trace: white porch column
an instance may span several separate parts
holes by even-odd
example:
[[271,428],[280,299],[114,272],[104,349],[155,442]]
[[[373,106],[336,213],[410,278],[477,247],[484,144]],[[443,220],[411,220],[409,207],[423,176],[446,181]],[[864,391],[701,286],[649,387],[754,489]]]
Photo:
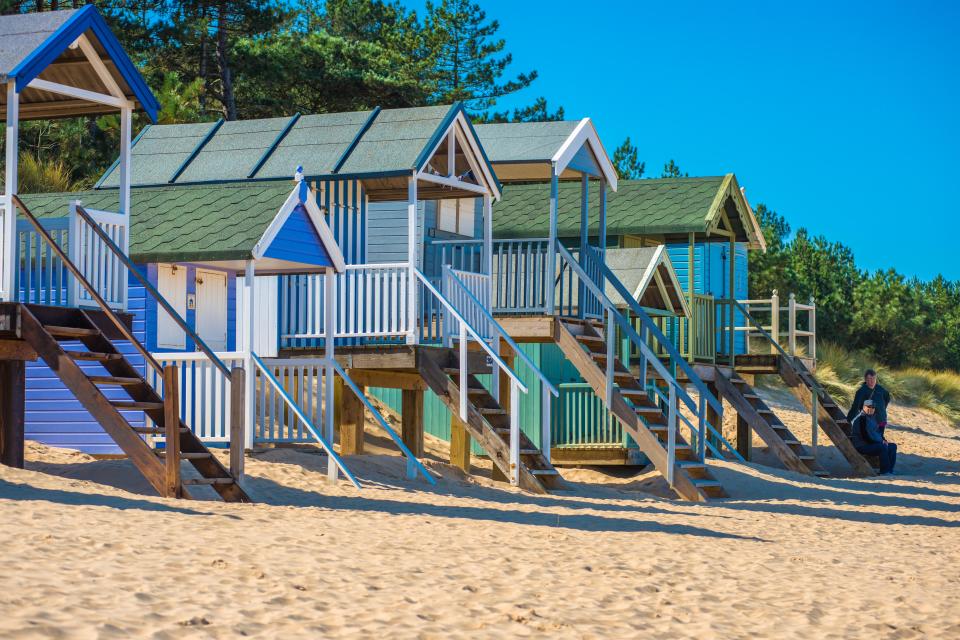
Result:
[[[581,179],[581,214],[580,237],[580,248],[579,261],[581,265],[585,266],[587,259],[587,253],[589,249],[589,178],[587,174],[583,173]],[[587,310],[587,303],[588,291],[585,283],[581,280],[578,284],[578,314],[581,318],[585,317]]]
[[492,273],[492,246],[493,240],[492,199],[490,194],[486,193],[483,197],[483,231],[484,235],[483,240],[483,261],[481,271],[488,275]]
[[119,212],[124,214],[129,215],[130,211],[130,188],[131,182],[130,159],[132,124],[132,108],[125,108],[121,110],[121,138],[120,142],[119,175],[120,196]]
[[254,261],[246,261],[244,283],[244,298],[246,302],[246,317],[244,325],[245,357],[244,367],[246,371],[244,401],[245,399],[244,416],[244,447],[252,450],[255,427],[255,415],[256,399],[255,395],[256,369],[252,356],[255,332],[256,305],[254,280],[255,276]]
[[417,279],[413,272],[417,265],[417,253],[418,249],[417,238],[417,223],[418,219],[417,212],[417,179],[415,171],[408,180],[408,261],[409,265],[408,276],[408,319],[410,323],[407,344],[418,344]]
[[12,196],[17,193],[18,170],[18,141],[19,95],[16,90],[16,80],[11,80],[7,82],[6,143],[4,198],[5,213],[3,220],[3,231],[2,281],[0,285],[4,299],[14,300],[15,263],[16,212],[13,206]]
[[601,257],[605,260],[607,228],[607,196],[606,192],[607,184],[606,179],[601,177],[599,183],[599,218],[598,241],[598,249]]
[[546,307],[548,315],[553,315],[555,310],[556,296],[557,252],[556,248],[558,227],[558,179],[556,163],[552,163],[550,200],[549,209],[549,234],[546,269]]
[[[335,356],[336,316],[336,291],[335,282],[336,274],[332,268],[328,268],[323,274],[324,284],[324,345],[326,364],[324,391],[324,436],[330,446],[334,447],[335,433],[335,381],[336,373],[333,365]],[[328,456],[327,469],[328,479],[332,482],[336,482],[338,478],[338,468],[332,456]]]

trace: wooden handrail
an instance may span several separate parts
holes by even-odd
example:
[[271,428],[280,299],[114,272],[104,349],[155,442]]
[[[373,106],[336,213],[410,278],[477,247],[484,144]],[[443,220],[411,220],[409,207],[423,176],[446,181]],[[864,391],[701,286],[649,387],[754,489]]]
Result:
[[[146,278],[139,271],[130,259],[97,224],[83,207],[78,204],[75,209],[84,220],[136,278],[166,312],[212,362],[225,377],[230,378],[232,372],[206,344]],[[103,302],[98,293],[92,292],[101,302]],[[92,291],[88,282],[86,287]]]
[[[12,199],[17,208],[21,211],[61,260],[66,267],[88,292],[95,301],[124,337],[129,341],[145,360],[157,373],[162,375],[163,368],[141,342],[134,336],[132,332],[80,271],[67,255],[17,195],[13,195]],[[87,213],[83,211],[84,219],[93,226],[100,236],[108,242],[114,251],[125,257],[123,253],[103,232],[97,224],[93,222]],[[79,213],[83,209],[79,206],[75,208]]]

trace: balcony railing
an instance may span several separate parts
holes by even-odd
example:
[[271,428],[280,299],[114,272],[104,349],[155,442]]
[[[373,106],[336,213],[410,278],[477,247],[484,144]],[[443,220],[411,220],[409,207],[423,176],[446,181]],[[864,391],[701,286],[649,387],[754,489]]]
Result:
[[[96,308],[98,304],[91,295],[70,272],[65,263],[28,220],[20,219],[16,226],[17,269],[15,270],[14,299],[20,302],[61,306]],[[86,279],[112,309],[126,311],[128,304],[128,276],[126,268],[118,256],[108,248],[104,240],[76,211],[76,203],[72,203],[67,218],[40,218],[39,222],[57,244],[64,250]],[[88,215],[125,255],[128,250],[128,218],[124,214],[86,209]]]

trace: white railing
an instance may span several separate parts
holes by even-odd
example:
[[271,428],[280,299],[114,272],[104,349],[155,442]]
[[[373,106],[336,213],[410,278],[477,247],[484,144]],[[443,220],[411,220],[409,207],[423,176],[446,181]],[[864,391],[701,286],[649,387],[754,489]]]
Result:
[[[208,442],[230,442],[231,395],[230,381],[215,364],[202,352],[153,353],[154,358],[163,366],[174,365],[178,367],[179,392],[181,420],[201,439]],[[238,352],[227,352],[215,354],[228,368],[243,367],[246,354]],[[146,380],[163,397],[163,381],[161,372],[149,366],[146,370]],[[151,426],[149,417],[146,422]]]
[[[14,294],[14,283],[16,267],[10,272],[16,258],[15,240],[17,237],[15,219],[9,219],[7,212],[12,209],[12,205],[7,196],[0,196],[0,300],[8,301],[17,298]],[[13,257],[7,252],[13,252]]]
[[[45,241],[28,220],[19,220],[16,226],[16,250],[17,254],[14,289],[16,300],[28,303],[97,308],[99,304],[71,273],[57,253]],[[122,260],[76,211],[77,202],[72,202],[69,217],[40,219],[41,225],[61,248],[65,248],[70,261],[74,263],[86,279],[112,309],[126,310],[128,305],[128,272]],[[129,235],[128,217],[123,214],[93,210],[86,211],[112,242],[126,255],[128,249]]]
[[[128,285],[126,269],[123,263],[101,238],[76,212],[77,201],[70,204],[70,233],[68,243],[68,253],[71,261],[78,266],[87,280],[112,308],[126,310],[128,299]],[[128,255],[129,235],[129,220],[125,214],[87,209],[88,214],[123,253]],[[71,306],[98,306],[96,302],[75,278],[71,278]]]
[[[485,305],[483,299],[475,295],[473,289],[479,288],[489,296],[489,278],[486,283],[486,289],[476,286],[478,279],[473,279],[473,288],[462,279],[462,273],[444,266],[444,282],[453,295],[450,302],[464,318],[477,318],[479,325],[489,330],[488,339],[493,345],[501,341],[509,347],[518,359],[522,361],[541,382],[541,452],[548,462],[551,456],[551,396],[559,398],[559,391],[527,354],[522,350],[499,323],[494,319],[489,310],[489,298]],[[511,379],[510,417],[511,421],[511,466],[515,469],[519,469],[519,402],[518,387],[514,386]],[[495,396],[499,394],[499,380],[500,370],[497,363],[494,366],[492,381]],[[464,338],[461,333],[460,340],[462,358]],[[461,410],[463,410],[463,397],[464,391],[461,387]],[[461,360],[461,382],[464,369],[463,360]],[[465,274],[473,277],[479,274]],[[508,375],[514,373],[508,369]]]
[[[441,285],[442,293],[461,314],[477,331],[484,339],[490,339],[493,333],[492,319],[489,315],[491,288],[491,275],[456,270],[444,264]],[[449,314],[444,314],[444,335],[448,347],[453,336],[459,333],[459,323]],[[472,303],[476,300],[477,304]]]
[[[798,356],[816,362],[816,301],[811,297],[807,304],[797,302],[795,294],[791,293],[786,306],[781,306],[779,293],[775,289],[769,299],[751,299],[738,301],[753,321],[759,323],[759,328],[748,321],[744,326],[735,326],[735,332],[745,334],[746,353],[753,354],[763,352],[777,353],[776,349],[768,338],[775,337],[777,346],[781,347],[791,356]],[[751,338],[758,338],[760,343],[759,351],[751,347]],[[759,319],[769,319],[769,323],[758,322]],[[798,342],[801,346],[798,352]]]
[[281,300],[281,335],[285,338],[322,338],[326,336],[325,317],[325,278],[334,278],[336,306],[335,323],[335,338],[355,338],[359,337],[384,338],[407,336],[415,332],[415,324],[410,315],[410,290],[409,265],[405,263],[369,265],[348,265],[342,274],[324,274],[289,276],[282,281],[283,292]]

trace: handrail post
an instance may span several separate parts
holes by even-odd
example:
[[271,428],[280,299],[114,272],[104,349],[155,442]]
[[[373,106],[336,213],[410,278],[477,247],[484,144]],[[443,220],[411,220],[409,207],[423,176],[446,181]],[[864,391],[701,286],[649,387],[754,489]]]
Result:
[[515,486],[519,486],[520,452],[520,424],[519,420],[520,412],[520,406],[519,388],[515,380],[511,380],[510,395],[510,471],[511,483]]
[[614,373],[614,369],[616,338],[615,321],[612,308],[608,308],[606,316],[605,339],[606,337],[606,369],[605,402],[608,407],[612,405],[613,397]]
[[460,389],[459,408],[459,415],[461,420],[466,423],[468,419],[468,347],[466,323],[460,320],[459,343],[459,360],[460,372],[459,385]]
[[556,163],[551,163],[551,179],[549,213],[549,237],[547,251],[546,285],[546,307],[547,315],[553,315],[555,311],[556,297],[556,291],[558,227],[558,179]]
[[547,386],[541,383],[541,441],[540,445],[542,454],[549,463],[551,459],[552,435],[552,403],[550,390]]
[[[244,452],[247,441],[246,433],[247,425],[245,418],[246,410],[245,395],[245,368],[235,366],[231,371],[230,384],[230,474],[238,481],[243,478],[244,468]],[[251,366],[250,375],[255,377],[255,372]],[[252,424],[249,428],[252,432]]]
[[706,447],[706,438],[707,434],[706,423],[707,408],[706,403],[706,398],[700,393],[698,408],[698,458],[700,462],[705,461]]
[[[81,222],[77,213],[77,207],[81,202],[78,200],[73,200],[69,206],[69,219],[68,242],[67,250],[70,261],[75,264],[79,263],[80,256],[81,236]],[[78,302],[79,296],[80,283],[76,277],[70,277],[68,280],[67,293],[67,305],[70,307],[76,307]]]
[[816,358],[816,306],[814,297],[812,295],[809,300],[810,309],[808,311],[808,327],[810,334],[808,338],[808,354],[815,366]]
[[[780,336],[780,304],[778,290],[774,289],[771,298],[771,334],[774,340],[779,344]],[[776,354],[776,347],[771,344],[771,353]]]
[[816,384],[811,387],[812,399],[811,409],[812,423],[811,446],[811,454],[816,458],[818,442],[818,427],[819,397]]
[[676,455],[677,406],[676,385],[672,383],[669,386],[668,415],[668,435],[667,458],[667,480],[669,485],[673,488],[674,482],[674,470]]
[[788,329],[789,333],[788,337],[789,345],[789,352],[790,356],[796,356],[796,299],[794,293],[790,293],[788,305]]
[[409,331],[407,339],[408,344],[418,344],[418,317],[421,315],[417,313],[417,293],[418,285],[415,271],[417,267],[416,252],[418,248],[417,240],[418,216],[417,185],[416,170],[408,180],[408,261],[409,265],[408,278],[408,300],[407,311],[409,323]]
[[180,455],[180,421],[178,375],[178,368],[173,365],[165,365],[163,369],[163,393],[165,442],[165,468],[164,497],[173,498],[181,498]]

